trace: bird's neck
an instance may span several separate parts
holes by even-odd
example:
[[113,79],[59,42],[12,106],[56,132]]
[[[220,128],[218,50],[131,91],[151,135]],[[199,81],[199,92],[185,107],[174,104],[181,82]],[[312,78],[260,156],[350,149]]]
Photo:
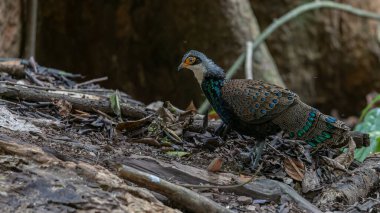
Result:
[[221,96],[221,89],[223,86],[224,82],[224,78],[218,78],[205,76],[201,84],[201,87],[207,98],[211,101],[210,99],[213,99]]
[[220,78],[210,77],[205,76],[202,82],[201,87],[205,95],[213,107],[218,113],[219,109],[220,108],[221,108],[223,104],[222,93],[222,88],[224,84],[224,78]]
[[201,87],[203,91],[213,108],[217,113],[223,121],[224,123],[229,124],[231,120],[232,115],[230,111],[226,108],[227,104],[223,99],[222,94],[222,89],[224,85],[225,81],[224,77],[208,77],[206,76],[202,82]]

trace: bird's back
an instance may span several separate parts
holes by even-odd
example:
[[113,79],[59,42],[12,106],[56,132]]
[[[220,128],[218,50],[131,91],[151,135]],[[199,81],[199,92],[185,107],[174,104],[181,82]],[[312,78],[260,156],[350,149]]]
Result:
[[234,113],[239,119],[245,122],[255,124],[265,123],[266,121],[271,120],[281,114],[285,110],[289,108],[298,98],[296,94],[287,89],[282,88],[278,86],[262,82],[262,81],[239,79],[233,80],[226,80],[222,89],[222,97],[227,102]]
[[[227,103],[229,110],[232,111],[234,128],[245,134],[262,137],[276,132],[280,128],[288,133],[290,137],[295,139],[304,140],[312,146],[317,146],[321,144],[332,144],[336,146],[341,146],[347,144],[347,139],[352,135],[349,127],[342,122],[331,116],[324,115],[316,109],[302,102],[296,94],[287,89],[260,81],[239,79],[237,80],[226,80],[221,91],[223,100]],[[368,135],[360,133],[359,138],[363,144],[369,143]],[[261,130],[261,134],[256,132]]]

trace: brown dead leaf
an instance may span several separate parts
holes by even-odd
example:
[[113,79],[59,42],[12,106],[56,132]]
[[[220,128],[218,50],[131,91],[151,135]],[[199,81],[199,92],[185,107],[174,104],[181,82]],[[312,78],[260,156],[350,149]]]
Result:
[[172,113],[167,109],[163,107],[162,107],[157,110],[158,115],[162,118],[165,123],[173,123],[176,119],[175,120],[175,115]]
[[354,159],[354,154],[356,146],[356,144],[352,138],[350,136],[348,144],[348,148],[347,151],[341,154],[337,157],[334,160],[345,167],[346,168],[348,168],[353,161]]
[[321,181],[317,174],[315,170],[311,169],[306,169],[305,176],[304,174],[304,178],[302,181],[302,192],[305,193],[310,192],[308,191],[313,191],[319,188],[321,185],[320,183]]
[[243,182],[243,183],[248,181],[252,179],[252,177],[250,176],[245,175],[241,174],[239,176],[239,182]]
[[195,106],[193,101],[192,100],[186,109],[186,111],[195,111],[196,113],[197,109]]
[[146,117],[138,120],[132,121],[122,122],[117,124],[116,129],[120,131],[124,130],[128,131],[132,131],[140,128],[146,125],[150,120],[149,118],[153,115],[150,115]]
[[302,161],[295,159],[290,158],[286,158],[283,163],[285,168],[285,172],[293,179],[298,181],[302,181],[304,177],[305,169],[305,167]]
[[347,172],[349,171],[345,168],[346,167],[335,160],[327,157],[326,156],[322,156],[322,158],[327,165],[332,168],[335,169],[346,172]]
[[216,172],[220,171],[221,167],[222,167],[223,161],[221,158],[217,157],[215,158],[214,158],[207,168],[208,171],[212,172]]
[[139,143],[148,145],[152,146],[161,147],[161,145],[156,139],[152,138],[143,138],[139,139],[132,140],[129,142],[135,143]]
[[66,100],[61,99],[59,100],[53,100],[52,104],[53,103],[57,108],[58,106],[58,112],[60,116],[64,118],[68,116],[69,116],[70,113],[72,109],[72,104]]

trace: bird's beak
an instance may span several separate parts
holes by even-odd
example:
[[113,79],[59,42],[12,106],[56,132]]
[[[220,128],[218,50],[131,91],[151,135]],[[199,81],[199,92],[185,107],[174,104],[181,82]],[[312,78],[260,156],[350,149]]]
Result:
[[182,70],[183,69],[188,67],[188,65],[184,63],[181,63],[178,67],[178,71]]

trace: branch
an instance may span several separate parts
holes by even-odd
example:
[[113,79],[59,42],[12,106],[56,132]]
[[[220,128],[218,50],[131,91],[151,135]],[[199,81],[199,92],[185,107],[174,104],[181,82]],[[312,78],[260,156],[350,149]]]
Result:
[[201,212],[205,213],[212,212],[224,212],[228,213],[232,212],[232,211],[199,194],[188,189],[166,181],[154,175],[149,174],[138,170],[128,166],[123,165],[123,166],[119,168],[119,176],[139,185],[164,195],[173,201],[188,209],[189,211],[194,212]]
[[253,75],[252,62],[253,51],[252,47],[253,43],[252,41],[248,41],[246,45],[247,45],[245,65],[245,75],[246,79],[253,79]]
[[[19,85],[12,86],[4,82],[0,82],[0,96],[13,99],[18,98],[24,100],[39,102],[50,102],[53,100],[59,100],[61,99],[66,100],[72,104],[73,108],[85,111],[96,111],[93,109],[96,109],[106,113],[113,113],[110,102],[108,99],[95,96],[87,95],[87,97],[93,97],[91,98],[85,98],[86,95],[84,94],[72,92],[66,92],[48,91],[49,89],[44,90],[31,88],[27,88],[26,86],[17,86]],[[128,103],[121,103],[121,110],[123,115],[134,118],[142,118],[148,116],[149,112],[144,108],[137,105],[133,105]]]

